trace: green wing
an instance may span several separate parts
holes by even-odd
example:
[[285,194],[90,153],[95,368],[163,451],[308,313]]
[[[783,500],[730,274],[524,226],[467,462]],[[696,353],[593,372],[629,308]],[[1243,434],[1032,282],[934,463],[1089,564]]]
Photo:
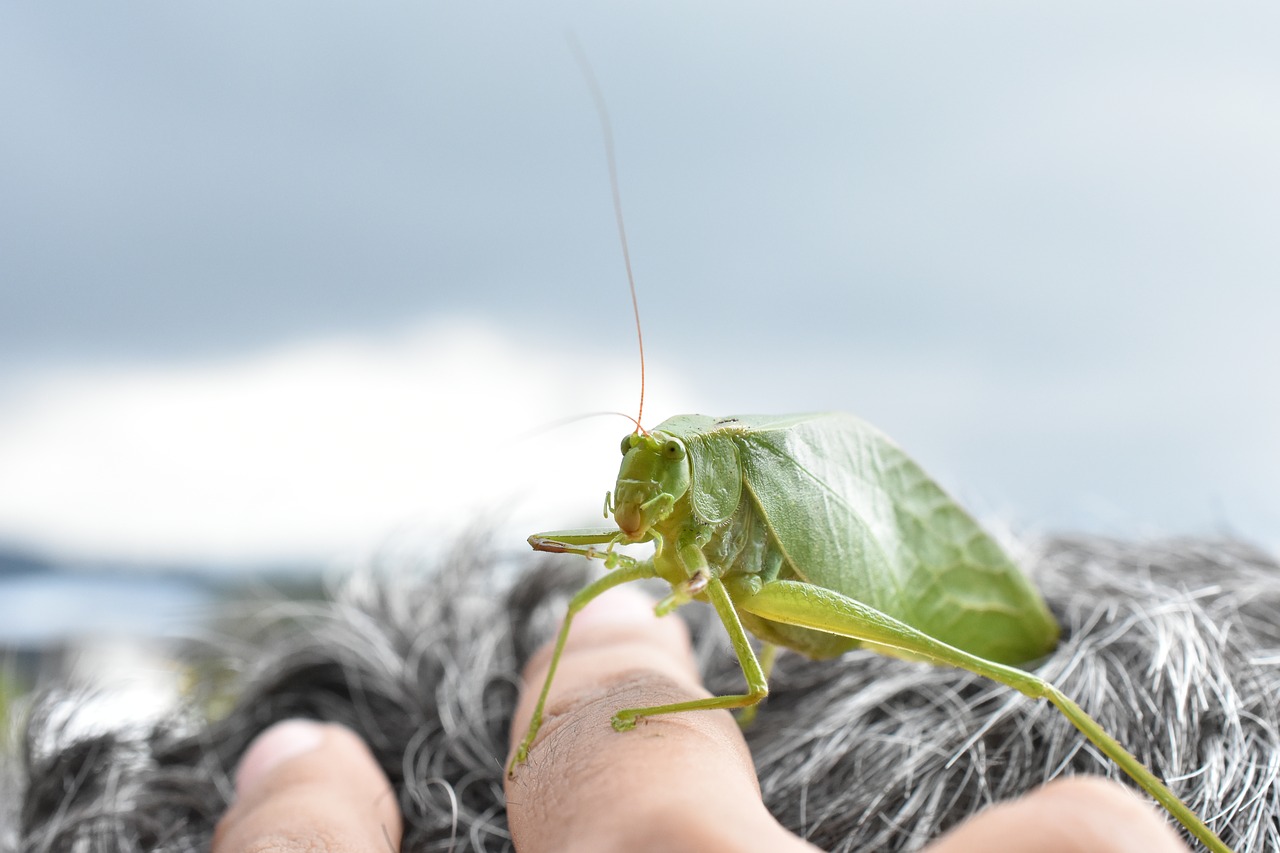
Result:
[[744,492],[758,507],[799,579],[852,597],[962,650],[1002,663],[1023,663],[1045,654],[1055,645],[1059,629],[1039,594],[991,537],[894,443],[867,423],[846,414],[825,414],[776,417],[743,416],[715,421],[714,430],[734,433],[743,470]]

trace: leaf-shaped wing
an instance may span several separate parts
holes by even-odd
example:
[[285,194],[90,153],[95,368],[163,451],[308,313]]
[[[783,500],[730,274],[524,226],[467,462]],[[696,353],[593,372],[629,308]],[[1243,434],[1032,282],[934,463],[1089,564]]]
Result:
[[999,662],[1020,664],[1045,654],[1056,643],[1058,627],[1036,590],[992,538],[894,443],[867,423],[846,414],[783,417],[739,416],[736,434],[746,487],[799,578],[859,600],[962,650]]

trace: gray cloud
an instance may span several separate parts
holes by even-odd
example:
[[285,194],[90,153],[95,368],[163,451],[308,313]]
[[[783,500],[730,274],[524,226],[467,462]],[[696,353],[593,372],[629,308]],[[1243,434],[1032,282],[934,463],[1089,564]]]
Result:
[[1271,439],[1280,428],[1274,365],[1280,363],[1280,253],[1273,231],[1280,218],[1280,66],[1273,43],[1280,12],[1265,3],[1031,6],[1003,3],[922,9],[904,6],[677,4],[605,9],[592,4],[392,4],[350,13],[297,2],[113,7],[66,12],[34,4],[0,11],[0,385],[40,360],[181,359],[230,354],[324,334],[385,330],[452,313],[632,351],[630,322],[596,120],[562,34],[571,26],[594,61],[614,118],[624,199],[650,344],[712,400],[748,409],[852,408],[905,433],[975,490],[1052,524],[1090,523],[1085,494],[1171,526],[1212,524],[1214,500],[1264,538],[1280,516],[1268,487],[1280,470]]

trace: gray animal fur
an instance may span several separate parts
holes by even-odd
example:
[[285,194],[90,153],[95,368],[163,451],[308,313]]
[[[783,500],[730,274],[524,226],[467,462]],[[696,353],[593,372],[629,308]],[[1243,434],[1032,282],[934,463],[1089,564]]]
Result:
[[[555,626],[557,609],[586,575],[572,560],[532,563],[513,586],[499,584],[506,572],[472,541],[431,573],[367,575],[348,584],[330,605],[277,611],[258,634],[221,651],[239,676],[238,700],[227,716],[210,722],[194,711],[153,730],[69,740],[58,724],[60,699],[49,698],[30,716],[25,735],[25,765],[7,814],[0,813],[0,851],[203,851],[231,790],[227,775],[254,734],[283,717],[305,716],[342,722],[364,735],[397,789],[406,821],[405,852],[511,850],[503,807],[503,762],[520,664]],[[1238,851],[1280,850],[1280,710],[1280,568],[1273,558],[1235,542],[1177,541],[1135,544],[1094,539],[1056,539],[1028,548],[1023,557],[1064,628],[1064,641],[1038,670],[1072,696],[1170,785]],[[813,663],[791,654],[780,657],[770,698],[748,735],[768,805],[785,825],[828,850],[914,850],[975,811],[1066,773],[1117,774],[1054,709],[969,674],[854,652],[837,661]],[[742,679],[716,625],[689,606],[711,689],[731,691]]]

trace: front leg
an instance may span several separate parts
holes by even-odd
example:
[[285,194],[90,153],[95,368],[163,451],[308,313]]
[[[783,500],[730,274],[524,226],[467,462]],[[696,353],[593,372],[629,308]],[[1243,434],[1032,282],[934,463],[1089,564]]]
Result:
[[[641,564],[634,558],[614,551],[614,546],[624,541],[624,535],[616,529],[600,528],[585,528],[559,531],[553,531],[531,535],[527,541],[534,550],[546,553],[563,553],[574,554],[589,559],[599,559],[604,561],[607,569],[613,569],[617,567],[630,568]],[[598,545],[608,545],[602,550],[594,546]]]

